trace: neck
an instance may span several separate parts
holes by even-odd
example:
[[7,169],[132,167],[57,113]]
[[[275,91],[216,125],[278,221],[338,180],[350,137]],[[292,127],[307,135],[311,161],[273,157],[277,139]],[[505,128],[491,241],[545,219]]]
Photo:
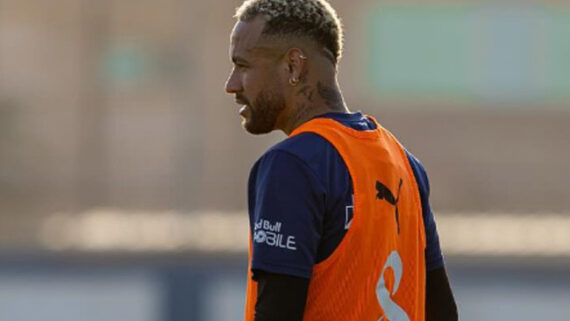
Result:
[[302,83],[296,89],[294,93],[294,100],[291,105],[291,107],[284,120],[283,125],[278,127],[286,134],[290,135],[293,130],[316,116],[331,112],[342,112],[346,113],[350,112],[345,103],[338,85],[336,81],[329,82],[317,81],[311,84],[308,82]]

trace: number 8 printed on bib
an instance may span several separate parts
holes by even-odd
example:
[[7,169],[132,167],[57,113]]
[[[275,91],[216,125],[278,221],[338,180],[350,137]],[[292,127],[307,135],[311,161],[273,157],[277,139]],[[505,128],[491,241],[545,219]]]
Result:
[[[378,282],[376,292],[378,300],[384,312],[384,316],[381,316],[378,321],[382,321],[385,317],[390,321],[410,321],[410,320],[407,314],[397,303],[392,300],[392,295],[395,295],[398,289],[402,277],[403,269],[402,261],[398,252],[394,249],[389,255],[384,266]],[[385,275],[388,267],[392,268],[394,275],[394,285],[391,294],[386,286]]]

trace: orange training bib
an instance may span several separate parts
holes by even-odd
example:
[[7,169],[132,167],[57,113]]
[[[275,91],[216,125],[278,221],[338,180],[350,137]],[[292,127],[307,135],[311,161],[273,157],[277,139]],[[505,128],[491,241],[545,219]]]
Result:
[[[377,129],[370,131],[358,131],[347,127],[331,119],[321,118],[314,119],[302,125],[293,132],[291,136],[306,132],[313,132],[323,137],[335,147],[344,161],[352,179],[354,194],[353,220],[348,231],[339,245],[328,258],[314,266],[304,316],[305,321],[423,321],[425,301],[425,239],[418,188],[404,149],[394,137],[370,117],[377,124]],[[257,283],[252,280],[250,268],[248,274],[248,287],[246,295],[246,321],[253,321],[257,296]],[[250,243],[250,266],[252,256]]]

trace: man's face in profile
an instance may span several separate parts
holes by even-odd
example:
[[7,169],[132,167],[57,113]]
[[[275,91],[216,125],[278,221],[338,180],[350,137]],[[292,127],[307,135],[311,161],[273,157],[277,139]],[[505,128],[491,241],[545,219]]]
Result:
[[232,31],[230,47],[230,56],[234,65],[233,69],[226,83],[226,92],[235,95],[236,102],[242,106],[238,113],[244,118],[243,125],[246,130],[253,134],[261,134],[268,133],[275,129],[277,121],[281,113],[285,108],[285,98],[283,92],[283,83],[279,71],[278,73],[279,60],[266,49],[257,46],[266,21],[261,16],[247,22],[238,21]]

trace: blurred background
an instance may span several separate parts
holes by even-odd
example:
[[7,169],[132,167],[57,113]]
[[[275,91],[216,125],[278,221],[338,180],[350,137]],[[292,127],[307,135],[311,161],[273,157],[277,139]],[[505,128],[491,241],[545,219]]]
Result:
[[[281,133],[255,137],[244,133],[233,97],[224,94],[224,82],[231,68],[227,48],[235,9],[242,1],[150,0],[0,0],[0,321],[120,321],[239,320],[243,312],[247,244],[246,183],[250,166],[269,146],[285,138]],[[345,52],[340,67],[340,82],[350,108],[372,114],[422,160],[430,176],[432,204],[462,320],[567,320],[570,310],[570,171],[567,166],[570,150],[570,3],[562,0],[462,1],[330,0],[345,22]]]

